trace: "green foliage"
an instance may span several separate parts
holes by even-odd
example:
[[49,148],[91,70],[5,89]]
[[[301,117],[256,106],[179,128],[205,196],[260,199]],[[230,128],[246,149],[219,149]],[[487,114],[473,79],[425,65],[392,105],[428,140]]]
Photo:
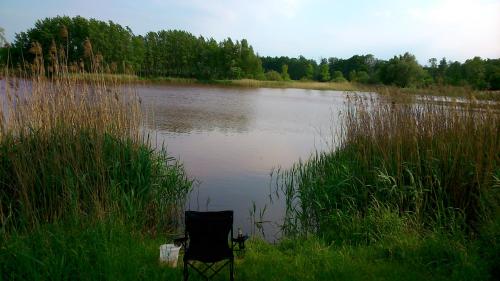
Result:
[[[347,59],[332,57],[319,63],[301,56],[297,58],[282,57],[259,57],[245,38],[235,42],[230,38],[218,42],[212,38],[196,37],[189,32],[177,30],[164,30],[156,32],[149,32],[143,36],[134,34],[131,29],[112,22],[106,22],[80,17],[57,17],[37,21],[35,27],[16,35],[15,41],[10,49],[11,65],[16,66],[33,61],[36,55],[32,52],[32,43],[40,42],[46,67],[51,63],[51,49],[56,48],[60,56],[60,60],[75,68],[79,67],[89,71],[91,62],[88,56],[88,51],[99,58],[99,66],[106,72],[136,74],[149,77],[168,77],[195,78],[201,80],[228,79],[265,79],[265,73],[270,71],[283,72],[282,66],[287,65],[288,76],[284,74],[283,80],[299,80],[334,81],[343,82],[341,78],[330,77],[335,71],[339,71],[351,81],[362,83],[395,85],[401,87],[425,87],[435,84],[440,85],[469,86],[481,90],[500,90],[500,59],[484,60],[478,57],[468,60],[465,63],[446,61],[445,57],[438,62],[434,57],[429,60],[429,66],[424,69],[418,64],[414,56],[408,53],[393,58],[388,61],[377,59],[372,55],[355,55]],[[0,64],[7,64],[7,49],[0,47]],[[87,38],[91,44],[86,44]]]
[[[261,249],[259,253],[272,261],[273,266],[265,267],[272,276],[293,280],[348,279],[399,279],[404,275],[405,279],[468,280],[495,280],[499,266],[498,252],[500,239],[498,207],[500,202],[499,133],[500,121],[496,106],[482,108],[473,102],[465,105],[436,104],[433,100],[425,100],[417,104],[390,96],[392,102],[364,96],[348,100],[348,109],[341,117],[340,140],[333,151],[315,154],[306,162],[300,161],[287,171],[273,174],[277,187],[285,194],[286,213],[282,231],[293,239],[282,242],[277,248]],[[288,270],[276,270],[293,263],[293,273],[287,275]],[[252,254],[250,263],[265,265]]]
[[253,240],[249,242],[247,253],[241,265],[236,267],[237,278],[241,280],[367,280],[424,280],[494,280],[495,276],[488,273],[488,269],[484,267],[484,260],[472,245],[465,245],[445,236],[433,235],[420,237],[412,234],[404,233],[398,233],[397,239],[385,241],[373,246],[332,245],[314,237],[297,239],[285,239],[275,246],[260,240]]
[[7,218],[3,218],[2,223],[4,227],[23,228],[45,222],[56,222],[62,220],[78,219],[83,216],[100,216],[104,213],[112,213],[141,228],[152,230],[167,229],[172,225],[171,216],[173,210],[183,199],[191,184],[183,172],[182,167],[164,153],[158,154],[144,145],[138,145],[130,140],[121,140],[110,135],[99,136],[91,131],[80,131],[72,134],[70,129],[62,127],[51,132],[48,136],[35,132],[17,137],[3,137],[0,146],[0,160],[2,164],[0,171],[0,198],[2,214],[9,214]]
[[1,27],[0,28],[0,47],[3,47],[5,43],[6,45],[7,43],[7,41],[5,37],[5,29]]
[[370,78],[367,72],[365,71],[360,71],[352,70],[349,74],[349,80],[352,82],[364,83],[368,83],[370,82]]
[[423,84],[423,80],[425,73],[423,69],[416,60],[415,56],[408,53],[403,54],[405,55],[396,56],[389,60],[381,69],[381,80],[386,84],[392,84],[396,85],[400,87],[413,87],[418,86]]
[[142,42],[137,39],[129,28],[125,28],[111,21],[107,22],[100,21],[93,19],[89,20],[79,16],[72,18],[66,16],[62,17],[59,16],[54,18],[47,18],[36,22],[35,27],[16,35],[12,49],[14,65],[23,63],[22,59],[31,62],[34,56],[30,50],[32,41],[40,43],[43,50],[46,64],[50,62],[50,57],[49,52],[53,45],[60,53],[65,55],[64,61],[69,63],[73,62],[76,63],[85,57],[85,52],[84,43],[87,38],[91,40],[93,55],[101,54],[106,65],[116,65],[116,71],[121,72],[130,72],[139,70],[143,57],[143,53]]
[[80,59],[85,63],[86,54],[85,39],[91,41],[90,50],[94,55],[100,54],[103,60],[103,67],[111,72],[129,73],[133,72],[149,76],[167,76],[206,79],[222,79],[257,78],[262,77],[262,65],[259,58],[245,39],[235,43],[229,38],[218,43],[213,39],[197,38],[188,32],[176,30],[150,32],[143,36],[135,36],[130,28],[111,22],[105,22],[92,19],[86,19],[78,16],[72,18],[66,17],[47,18],[36,22],[35,27],[16,35],[12,50],[14,60],[13,65],[23,64],[23,60],[31,62],[35,56],[30,51],[32,42],[37,42],[41,44],[46,64],[50,62],[50,50],[54,45],[61,54],[66,54],[64,61],[70,64],[80,64]]
[[276,71],[272,70],[267,72],[266,72],[265,76],[266,80],[271,81],[282,81],[283,79],[281,74]]
[[[498,254],[500,251],[500,211],[498,208],[495,214],[492,219],[486,222],[482,227],[478,241],[478,249],[484,259],[484,263],[489,270],[490,276],[499,276],[500,272],[500,257]],[[497,188],[500,188],[500,178],[497,178]]]
[[463,70],[465,78],[468,82],[471,85],[475,88],[480,89],[486,89],[488,85],[486,81],[486,71],[485,66],[480,57],[475,57],[472,59],[467,60],[463,65]]
[[[409,233],[399,232],[393,239],[381,240],[379,244],[366,246],[328,244],[320,239],[313,237],[302,239],[285,239],[274,245],[258,239],[252,239],[247,242],[247,249],[242,259],[236,258],[235,273],[235,280],[366,280],[367,276],[372,280],[401,280],[402,276],[407,280],[494,280],[497,268],[492,267],[487,256],[483,257],[482,248],[475,248],[473,244],[465,244],[447,236],[431,234],[422,237]],[[182,278],[182,260],[176,269],[158,264],[159,245],[169,241],[167,236],[154,237],[142,234],[123,224],[109,220],[97,223],[67,224],[53,224],[42,227],[29,234],[15,233],[0,242],[0,277],[4,280],[133,280],[177,280]],[[213,280],[228,280],[227,268]],[[190,280],[202,280],[194,271],[190,276]],[[485,248],[496,259],[495,248]]]
[[[344,77],[348,77],[351,82],[350,73],[363,72],[368,74],[369,78],[362,77],[363,82],[357,81],[355,82],[366,83],[379,83],[377,73],[382,63],[382,61],[375,59],[373,55],[370,54],[366,55],[355,55],[348,59],[341,59],[333,57],[328,59],[329,68],[331,73],[338,71],[342,72]],[[355,81],[357,77],[353,77]]]
[[319,81],[325,82],[330,80],[330,74],[327,61],[326,59],[322,59],[320,64],[319,67]]
[[[482,221],[490,218],[495,207],[500,201],[500,194],[496,182],[500,175],[499,160],[500,151],[498,133],[500,124],[498,114],[490,109],[476,111],[473,104],[466,106],[435,105],[432,100],[416,106],[408,101],[389,103],[372,99],[365,102],[361,98],[353,100],[349,110],[344,113],[341,140],[337,149],[331,152],[315,154],[308,162],[299,162],[288,171],[275,176],[286,197],[287,210],[284,227],[285,233],[312,233],[331,236],[330,229],[345,239],[357,239],[352,233],[360,233],[369,241],[376,241],[377,234],[362,234],[377,229],[376,225],[382,226],[375,217],[373,225],[362,226],[373,212],[386,209],[399,213],[403,217],[410,215],[408,219],[416,228],[439,229],[452,233],[475,232]],[[355,228],[342,231],[344,224]]]
[[316,61],[308,59],[302,56],[298,58],[291,58],[281,56],[283,57],[261,57],[262,62],[262,66],[266,72],[273,70],[278,72],[282,72],[282,66],[287,64],[288,68],[288,72],[292,80],[299,80],[305,77],[306,79],[311,80],[313,79],[317,69],[317,65]]
[[347,81],[344,77],[341,71],[340,71],[337,70],[332,73],[332,81],[335,82],[345,82]]
[[282,67],[281,75],[282,79],[282,80],[287,81],[291,80],[290,77],[290,75],[288,73],[288,65],[284,64]]
[[306,79],[307,80],[312,80],[314,75],[314,66],[310,63],[308,63],[306,69],[305,76],[302,77]]
[[159,246],[166,241],[162,239],[149,237],[124,224],[108,220],[103,222],[84,221],[79,224],[48,224],[27,234],[19,233],[13,233],[0,242],[0,279],[5,280],[161,280],[168,280],[179,279],[180,272],[166,269],[158,264]]

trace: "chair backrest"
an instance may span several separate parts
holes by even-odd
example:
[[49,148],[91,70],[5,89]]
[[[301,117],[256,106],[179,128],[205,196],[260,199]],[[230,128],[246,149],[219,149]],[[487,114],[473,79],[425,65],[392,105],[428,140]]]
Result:
[[189,240],[189,250],[196,253],[197,258],[204,258],[210,260],[210,258],[225,258],[232,254],[232,247],[230,248],[229,236],[230,234],[232,239],[233,217],[233,211],[204,212],[186,211],[185,214],[185,224],[186,236]]

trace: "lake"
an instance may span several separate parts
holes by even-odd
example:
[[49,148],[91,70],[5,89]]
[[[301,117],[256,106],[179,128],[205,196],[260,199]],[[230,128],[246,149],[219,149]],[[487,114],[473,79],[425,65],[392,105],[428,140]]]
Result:
[[169,154],[179,159],[184,165],[189,175],[197,181],[186,205],[187,209],[203,211],[234,210],[235,214],[234,231],[240,226],[248,234],[256,231],[251,223],[250,214],[254,204],[258,213],[265,208],[264,219],[270,222],[264,223],[264,233],[269,240],[279,237],[279,225],[283,216],[284,204],[279,200],[269,203],[270,190],[274,190],[270,175],[272,170],[280,167],[286,169],[300,159],[307,159],[314,151],[329,149],[332,133],[337,125],[339,112],[344,106],[346,94],[342,92],[295,89],[237,88],[222,88],[203,86],[155,86],[137,86],[137,90],[145,110],[144,119],[145,126],[153,131],[153,142],[158,146],[162,144],[166,145]]

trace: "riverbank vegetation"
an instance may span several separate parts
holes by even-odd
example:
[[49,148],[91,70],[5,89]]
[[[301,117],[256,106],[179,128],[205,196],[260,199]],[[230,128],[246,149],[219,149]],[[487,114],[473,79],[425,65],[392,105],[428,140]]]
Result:
[[314,238],[338,250],[355,249],[371,252],[382,264],[396,262],[403,267],[413,263],[410,272],[423,274],[408,279],[479,280],[494,279],[500,267],[499,253],[500,159],[500,117],[498,104],[484,106],[470,101],[463,103],[443,103],[429,99],[418,103],[402,99],[398,96],[355,96],[348,101],[348,109],[342,116],[343,125],[338,132],[339,138],[330,152],[318,153],[305,162],[299,162],[287,171],[280,171],[274,175],[278,193],[283,192],[287,207],[283,231],[296,242]]
[[[347,59],[333,57],[316,60],[299,56],[299,58],[259,56],[246,39],[236,40],[229,38],[218,42],[212,38],[197,37],[188,32],[176,30],[165,30],[139,35],[134,34],[131,29],[110,21],[106,22],[76,16],[47,18],[36,22],[34,27],[16,35],[14,42],[0,49],[0,63],[22,68],[23,64],[38,55],[42,55],[47,66],[50,62],[50,50],[56,49],[66,56],[70,70],[74,72],[90,70],[89,46],[96,56],[95,66],[103,72],[117,74],[135,74],[143,78],[177,78],[194,79],[202,81],[248,79],[278,81],[307,81],[360,84],[370,88],[376,85],[385,85],[404,88],[419,89],[461,87],[484,91],[500,91],[500,59],[485,59],[475,57],[462,62],[430,58],[423,67],[410,52],[395,56],[388,60],[379,59],[370,54],[353,56]],[[34,53],[38,49],[46,50],[43,54]],[[326,86],[315,86],[314,88],[330,88]],[[296,84],[277,83],[288,86]]]
[[186,196],[192,185],[180,164],[163,150],[152,148],[140,127],[141,119],[140,101],[131,88],[101,79],[93,79],[83,82],[62,67],[61,55],[54,51],[51,76],[47,78],[42,57],[36,56],[30,67],[33,72],[28,78],[11,77],[7,68],[1,81],[0,112],[0,280],[94,279],[114,279],[128,275],[126,270],[140,263],[144,249],[138,246],[176,231]]

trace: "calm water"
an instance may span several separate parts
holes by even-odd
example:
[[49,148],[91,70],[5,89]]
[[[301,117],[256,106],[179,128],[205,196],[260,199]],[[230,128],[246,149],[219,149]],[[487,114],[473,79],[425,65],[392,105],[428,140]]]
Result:
[[337,123],[338,114],[344,105],[345,94],[341,92],[292,89],[247,89],[200,87],[159,86],[139,86],[137,89],[147,113],[145,122],[149,129],[154,130],[157,143],[164,143],[169,153],[182,161],[189,175],[198,181],[197,187],[193,190],[186,207],[192,210],[217,210],[232,209],[235,213],[235,228],[240,227],[247,233],[251,233],[250,212],[254,202],[258,210],[267,206],[264,218],[272,222],[264,224],[266,237],[271,239],[279,235],[277,226],[280,222],[283,215],[283,203],[279,201],[269,204],[271,172],[273,168],[287,168],[300,159],[305,159],[317,149],[326,149],[330,146],[325,142],[331,139],[332,126]]

